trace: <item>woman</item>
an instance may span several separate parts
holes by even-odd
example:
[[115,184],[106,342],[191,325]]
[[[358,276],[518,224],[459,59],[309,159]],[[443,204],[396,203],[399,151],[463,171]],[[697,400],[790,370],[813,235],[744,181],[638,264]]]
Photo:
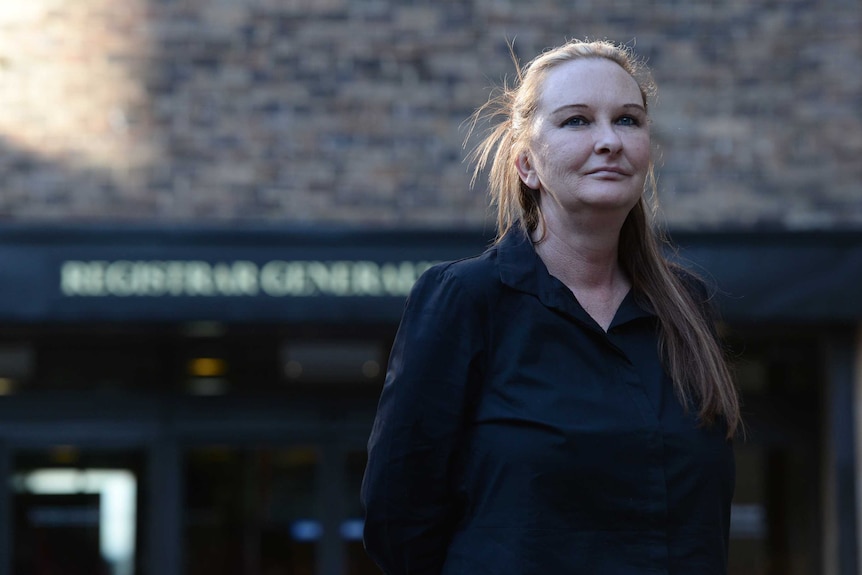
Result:
[[477,173],[490,164],[490,189],[498,211],[498,241],[481,256],[434,267],[418,281],[408,301],[394,347],[372,434],[362,496],[366,509],[365,548],[387,574],[504,575],[558,574],[631,575],[651,573],[705,575],[726,573],[730,504],[735,483],[731,439],[740,421],[737,397],[719,344],[713,334],[703,284],[665,260],[651,225],[644,190],[653,187],[648,110],[651,82],[629,50],[606,42],[573,41],[539,56],[521,71],[517,82],[475,115],[503,117],[476,151]]

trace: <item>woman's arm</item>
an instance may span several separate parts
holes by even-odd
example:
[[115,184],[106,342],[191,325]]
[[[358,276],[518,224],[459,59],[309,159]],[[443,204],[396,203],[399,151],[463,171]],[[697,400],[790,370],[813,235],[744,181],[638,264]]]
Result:
[[366,550],[387,575],[437,575],[441,570],[452,531],[459,518],[454,493],[453,460],[460,443],[469,383],[480,377],[478,366],[482,339],[477,306],[445,265],[431,269],[418,280],[411,293],[394,343],[373,429],[368,444],[368,462],[360,496],[366,512],[364,538]]

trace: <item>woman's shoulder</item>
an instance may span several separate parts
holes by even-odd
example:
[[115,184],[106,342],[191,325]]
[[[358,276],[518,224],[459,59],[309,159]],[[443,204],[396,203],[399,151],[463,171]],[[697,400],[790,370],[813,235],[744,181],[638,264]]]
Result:
[[484,294],[500,284],[500,275],[497,263],[498,246],[491,246],[482,253],[459,259],[437,263],[429,268],[419,279],[419,283],[432,283],[455,286],[475,295]]
[[496,299],[495,293],[500,282],[492,249],[481,254],[456,260],[437,263],[421,274],[413,286],[406,301],[405,318],[420,318],[423,324],[422,329],[432,325],[448,324],[459,325],[462,329],[468,325],[474,325],[474,321],[484,322],[488,317],[488,310]]

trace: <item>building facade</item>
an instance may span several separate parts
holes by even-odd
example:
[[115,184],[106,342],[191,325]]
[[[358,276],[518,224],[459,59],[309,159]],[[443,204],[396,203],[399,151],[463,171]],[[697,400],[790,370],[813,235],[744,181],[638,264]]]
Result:
[[65,572],[158,575],[307,573],[363,575],[376,572],[361,551],[358,494],[367,437],[404,298],[418,275],[434,262],[479,253],[494,235],[483,182],[471,188],[465,120],[513,70],[510,51],[522,61],[571,37],[607,38],[629,44],[649,62],[660,90],[652,110],[662,220],[686,260],[718,286],[716,297],[743,399],[747,433],[737,444],[738,482],[732,524],[731,574],[855,574],[859,570],[862,380],[862,124],[857,110],[862,92],[862,5],[852,0],[591,2],[480,0],[425,4],[404,0],[78,0],[34,0],[0,9],[0,296],[0,476],[10,488],[0,494],[0,575],[46,572],[61,563]]

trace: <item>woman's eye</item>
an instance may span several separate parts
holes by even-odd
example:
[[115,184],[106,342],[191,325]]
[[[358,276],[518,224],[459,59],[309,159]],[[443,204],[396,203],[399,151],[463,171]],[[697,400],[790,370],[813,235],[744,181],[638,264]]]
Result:
[[574,116],[576,117],[569,118],[564,121],[562,125],[565,126],[584,126],[588,124],[587,120],[581,116]]
[[617,124],[625,126],[640,126],[640,121],[636,118],[634,116],[630,116],[626,115],[621,117],[617,120]]

